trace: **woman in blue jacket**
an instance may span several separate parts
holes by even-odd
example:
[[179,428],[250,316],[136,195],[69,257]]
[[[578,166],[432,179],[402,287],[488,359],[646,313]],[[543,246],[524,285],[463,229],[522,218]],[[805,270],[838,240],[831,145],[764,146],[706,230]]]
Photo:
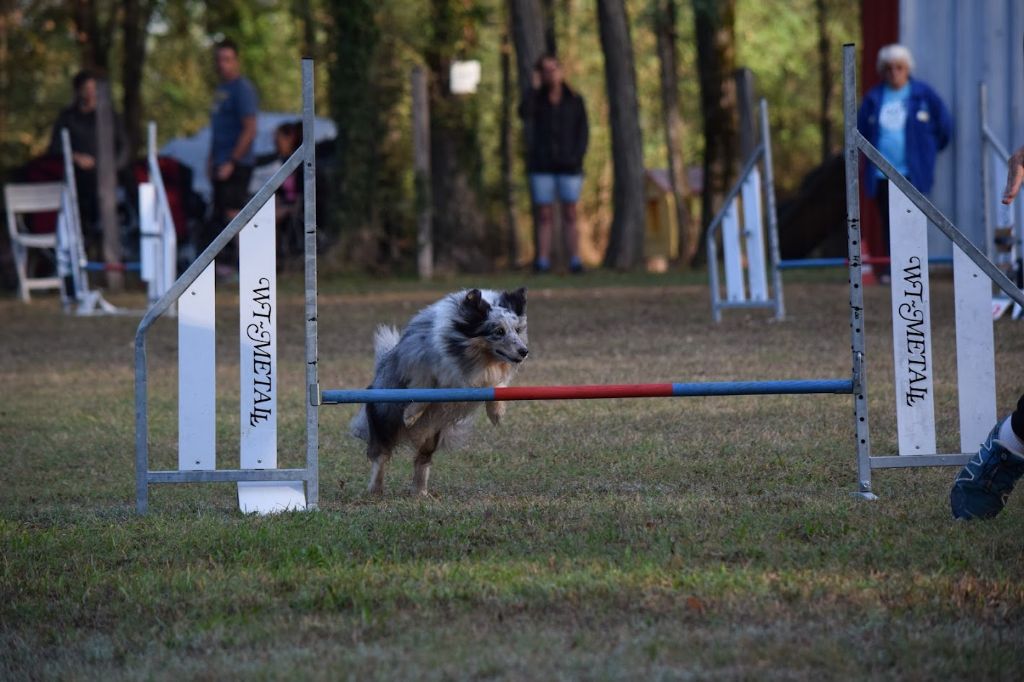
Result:
[[[903,45],[893,44],[882,48],[878,53],[877,68],[884,81],[865,95],[858,114],[858,129],[882,154],[903,175],[922,193],[927,194],[933,185],[935,160],[938,152],[948,145],[952,132],[952,118],[944,103],[931,87],[924,82],[911,77],[914,65],[910,51]],[[869,195],[875,199],[881,217],[883,254],[871,254],[889,256],[888,182],[874,164],[866,163],[864,180]],[[883,275],[888,275],[888,267],[879,269]]]

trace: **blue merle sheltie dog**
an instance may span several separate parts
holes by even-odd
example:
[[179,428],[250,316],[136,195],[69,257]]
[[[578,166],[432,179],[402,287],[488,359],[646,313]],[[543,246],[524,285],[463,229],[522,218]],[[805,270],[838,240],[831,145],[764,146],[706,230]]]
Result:
[[[473,289],[451,294],[417,313],[402,333],[389,326],[378,327],[375,337],[375,377],[369,388],[441,388],[507,386],[528,354],[526,288],[510,292]],[[385,468],[397,446],[408,445],[415,450],[413,488],[415,494],[426,495],[432,455],[440,448],[457,446],[468,432],[479,403],[407,403],[367,403],[351,422],[351,434],[367,442],[367,455],[372,465],[368,489],[371,494],[382,494]],[[486,411],[492,423],[498,426],[505,411],[505,403],[487,402]]]

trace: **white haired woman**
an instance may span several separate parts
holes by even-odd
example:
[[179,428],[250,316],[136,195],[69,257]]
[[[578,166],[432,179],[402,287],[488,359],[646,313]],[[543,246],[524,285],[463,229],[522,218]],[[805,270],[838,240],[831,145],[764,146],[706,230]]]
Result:
[[[866,94],[858,113],[858,130],[881,152],[883,156],[921,192],[927,194],[933,185],[936,155],[949,144],[953,126],[952,117],[942,100],[928,84],[911,76],[915,65],[911,53],[904,45],[892,44],[882,48],[878,53],[877,68],[884,81]],[[888,184],[881,172],[868,162],[863,179],[869,195],[874,198],[879,210],[882,229],[882,253],[873,256],[889,256],[889,240]],[[888,277],[888,266],[878,269],[881,275]]]

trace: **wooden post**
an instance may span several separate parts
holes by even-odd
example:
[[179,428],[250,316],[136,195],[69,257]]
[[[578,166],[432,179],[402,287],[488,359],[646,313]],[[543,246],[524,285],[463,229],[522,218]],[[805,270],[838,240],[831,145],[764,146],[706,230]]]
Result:
[[752,72],[745,67],[736,70],[734,76],[736,87],[739,121],[740,154],[739,163],[741,167],[746,163],[756,146],[756,130],[755,126],[756,114],[754,95],[754,80]]
[[[120,226],[118,222],[116,201],[117,181],[117,159],[116,155],[113,106],[109,82],[106,78],[98,78],[97,83],[97,102],[96,119],[97,141],[97,168],[99,217],[102,228],[103,239],[102,257],[105,264],[118,266],[122,261]],[[107,287],[113,291],[123,290],[124,282],[123,273],[118,269],[111,269],[106,272]]]
[[418,252],[417,261],[419,278],[424,279],[432,278],[433,268],[432,214],[432,206],[430,168],[430,116],[426,77],[422,68],[417,66],[412,69],[412,101],[414,166],[418,233],[417,240]]

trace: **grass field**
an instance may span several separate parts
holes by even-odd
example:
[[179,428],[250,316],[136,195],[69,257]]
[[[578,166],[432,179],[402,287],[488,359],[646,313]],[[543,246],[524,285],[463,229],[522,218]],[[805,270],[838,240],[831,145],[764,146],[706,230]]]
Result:
[[[258,518],[239,515],[231,485],[152,487],[150,515],[134,515],[132,341],[138,318],[78,319],[61,315],[52,300],[26,307],[9,298],[0,301],[0,679],[229,679],[237,677],[311,679],[1021,679],[1024,651],[1024,492],[990,523],[954,524],[947,508],[952,469],[876,472],[877,502],[857,501],[851,397],[809,396],[512,403],[500,429],[482,417],[467,450],[435,456],[431,499],[410,499],[411,456],[396,457],[382,501],[364,494],[369,467],[358,443],[344,435],[353,407],[325,407],[321,412],[321,512]],[[517,383],[530,384],[844,377],[850,365],[846,286],[838,275],[787,276],[788,320],[779,324],[760,313],[733,312],[718,326],[709,321],[707,288],[694,279],[591,275],[578,279],[528,277],[531,353]],[[399,323],[462,280],[425,289],[411,282],[324,282],[320,305],[322,387],[361,387],[371,378],[371,334],[377,322]],[[289,279],[280,289],[280,466],[298,466],[303,458],[302,296],[298,279]],[[888,289],[866,290],[872,436],[878,455],[896,450]],[[153,468],[174,468],[176,461],[176,331],[171,320],[159,322],[150,341]],[[933,279],[934,347],[940,449],[958,449],[951,282]],[[219,448],[221,467],[237,466],[238,396],[237,295],[222,292],[219,302]],[[1020,322],[996,324],[999,410],[1006,413],[1024,385],[1024,336]],[[503,286],[521,283],[508,275],[474,284]]]

